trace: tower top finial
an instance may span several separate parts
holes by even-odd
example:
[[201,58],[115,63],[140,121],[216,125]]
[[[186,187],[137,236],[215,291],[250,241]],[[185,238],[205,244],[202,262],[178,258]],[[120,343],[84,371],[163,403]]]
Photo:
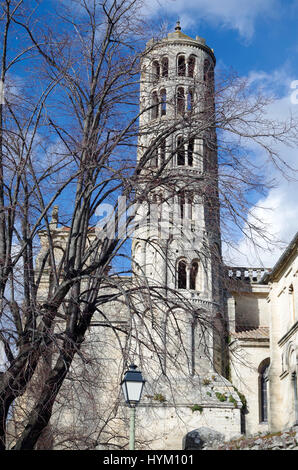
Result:
[[175,31],[176,30],[177,31],[181,31],[180,21],[178,20],[176,23]]

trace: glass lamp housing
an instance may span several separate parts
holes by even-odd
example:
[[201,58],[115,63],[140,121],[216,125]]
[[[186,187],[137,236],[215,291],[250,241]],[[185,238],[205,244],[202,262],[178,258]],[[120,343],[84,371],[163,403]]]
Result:
[[142,393],[143,388],[145,381],[142,376],[141,372],[137,370],[137,366],[133,364],[129,366],[129,370],[125,373],[123,381],[121,383],[123,393],[126,403],[130,406],[135,406],[139,403]]

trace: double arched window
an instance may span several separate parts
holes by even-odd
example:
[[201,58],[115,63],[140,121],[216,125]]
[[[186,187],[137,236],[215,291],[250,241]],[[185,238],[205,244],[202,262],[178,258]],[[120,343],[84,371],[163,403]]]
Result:
[[155,59],[152,63],[152,78],[154,82],[158,81],[161,77],[164,78],[168,77],[169,68],[169,64],[168,57],[163,57],[160,62],[159,60]]
[[195,141],[194,138],[190,138],[186,142],[182,136],[178,136],[176,146],[176,151],[177,165],[180,166],[193,166],[193,161],[194,145]]
[[181,259],[177,265],[177,289],[187,289],[199,291],[203,291],[202,274],[200,267],[200,264],[198,260],[194,260],[189,263],[185,259]]
[[167,93],[165,88],[161,89],[159,93],[155,90],[152,94],[151,105],[151,115],[152,119],[155,119],[159,117],[159,115],[162,116],[166,115],[167,111]]
[[147,166],[155,167],[162,166],[165,164],[166,158],[166,139],[163,139],[160,144],[158,146],[153,144],[154,146],[152,150],[151,157],[149,161],[149,165]]
[[181,220],[186,220],[184,219],[192,220],[193,216],[193,207],[194,201],[193,194],[189,192],[188,194],[186,191],[180,191],[178,195],[178,215]]
[[194,92],[193,88],[186,88],[186,90],[183,86],[179,86],[177,87],[176,98],[176,104],[177,114],[184,115],[187,110],[187,113],[192,113],[194,108]]
[[[195,74],[196,66],[196,56],[192,54],[187,58],[186,58],[185,54],[179,54],[177,57],[177,61],[176,72],[178,76],[183,77],[188,77],[193,78]],[[169,60],[167,56],[165,56],[160,59],[154,59],[152,62],[152,81],[155,82],[162,78],[167,78],[169,75]],[[206,59],[208,63],[210,62]]]
[[196,58],[194,55],[190,55],[188,59],[186,61],[186,58],[184,54],[179,54],[177,58],[177,75],[181,77],[183,76],[183,77],[187,76],[193,78],[194,76],[195,70]]

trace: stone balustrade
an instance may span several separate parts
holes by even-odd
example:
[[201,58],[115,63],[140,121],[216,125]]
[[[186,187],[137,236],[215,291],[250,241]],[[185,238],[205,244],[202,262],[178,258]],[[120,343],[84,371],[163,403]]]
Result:
[[257,267],[259,268],[249,267],[230,267],[226,267],[227,274],[229,278],[235,280],[239,280],[251,283],[259,283],[264,275],[264,274],[269,272],[270,270],[269,268]]

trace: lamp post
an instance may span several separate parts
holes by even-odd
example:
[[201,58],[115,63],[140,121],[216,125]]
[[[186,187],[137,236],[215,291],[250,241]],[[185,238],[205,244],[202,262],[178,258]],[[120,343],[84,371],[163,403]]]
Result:
[[135,410],[140,400],[143,388],[145,381],[142,376],[141,372],[137,370],[137,365],[131,364],[128,369],[125,373],[124,378],[121,383],[121,385],[125,400],[128,405],[131,409],[130,418],[130,437],[129,446],[130,450],[134,450],[135,442]]

